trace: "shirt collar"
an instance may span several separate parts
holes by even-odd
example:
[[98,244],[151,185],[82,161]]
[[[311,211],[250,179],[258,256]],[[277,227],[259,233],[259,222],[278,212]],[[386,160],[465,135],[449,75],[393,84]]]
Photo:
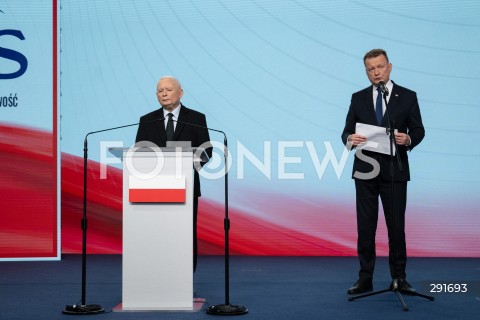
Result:
[[163,115],[166,119],[168,114],[168,113],[172,113],[174,119],[178,119],[181,107],[182,107],[181,103],[172,111],[171,112],[163,108]]

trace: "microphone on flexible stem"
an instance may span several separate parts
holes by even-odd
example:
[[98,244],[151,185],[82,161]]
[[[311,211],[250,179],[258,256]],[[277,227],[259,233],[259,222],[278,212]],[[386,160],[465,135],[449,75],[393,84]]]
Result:
[[[383,97],[385,104],[385,113],[388,119],[388,126],[386,129],[387,135],[390,135],[390,143],[394,145],[396,151],[397,157],[398,167],[400,172],[403,172],[403,166],[401,160],[401,156],[398,152],[398,147],[394,139],[394,121],[391,119],[388,105],[387,101],[387,97],[389,93],[388,89],[383,81],[379,81],[378,85],[380,89],[383,93]],[[392,167],[391,172],[393,172],[393,167]],[[393,166],[392,162],[391,166]]]
[[157,119],[129,124],[105,129],[101,130],[88,132],[85,137],[84,142],[84,170],[83,193],[83,217],[81,221],[82,235],[82,291],[81,304],[66,305],[66,307],[61,311],[65,314],[77,315],[96,314],[104,312],[104,308],[100,305],[96,304],[86,304],[86,271],[87,237],[87,175],[88,165],[87,167],[88,159],[88,135],[94,134],[119,129],[147,123],[165,120],[165,117]]
[[379,86],[382,93],[386,96],[390,95],[389,94],[389,91],[387,87],[386,88],[386,84],[382,81],[381,80],[378,84],[378,86]]
[[224,131],[219,130],[199,125],[176,120],[172,120],[178,123],[186,125],[222,133],[224,138],[225,179],[225,209],[224,207],[225,215],[224,221],[225,241],[225,304],[212,305],[206,309],[206,314],[217,315],[240,315],[248,313],[248,309],[244,306],[230,304],[229,291],[229,236],[230,222],[228,214],[228,169],[227,160],[228,152],[227,137]]

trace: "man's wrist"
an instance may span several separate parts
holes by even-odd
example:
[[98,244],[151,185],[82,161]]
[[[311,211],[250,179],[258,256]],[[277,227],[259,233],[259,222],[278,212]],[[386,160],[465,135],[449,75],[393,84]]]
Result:
[[407,137],[406,141],[405,146],[408,147],[411,145],[411,139],[409,135],[407,133],[406,137]]

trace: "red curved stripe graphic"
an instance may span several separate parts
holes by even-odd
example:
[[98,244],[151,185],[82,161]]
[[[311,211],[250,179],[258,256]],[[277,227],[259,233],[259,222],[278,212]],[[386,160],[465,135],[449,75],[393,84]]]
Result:
[[[352,249],[324,239],[299,232],[287,227],[273,224],[235,209],[229,209],[229,216],[232,227],[230,233],[230,253],[240,255],[323,255],[334,256],[356,254]],[[88,192],[87,196],[88,242],[87,252],[92,253],[121,253],[122,203],[122,171],[115,168],[109,167],[107,171],[107,179],[99,179],[100,164],[89,160],[88,167]],[[81,249],[81,231],[79,227],[82,216],[83,196],[83,158],[62,153],[62,253],[79,253]],[[209,255],[220,255],[224,253],[224,208],[222,204],[201,198],[199,206],[198,231],[199,247],[199,253]]]
[[[230,253],[234,255],[356,256],[356,229],[354,199],[346,201],[317,197],[307,194],[297,197],[254,189],[241,191],[231,203],[242,203],[241,209],[231,204],[229,211],[230,224]],[[3,253],[34,255],[43,250],[51,251],[57,243],[51,241],[53,235],[40,231],[42,226],[51,226],[57,222],[48,214],[54,204],[52,173],[41,170],[54,159],[50,156],[52,146],[46,143],[49,133],[31,129],[14,127],[1,124],[0,145],[0,200],[2,204],[0,235],[0,258]],[[444,203],[434,208],[410,206],[407,213],[407,244],[409,256],[440,257],[480,257],[480,248],[475,245],[480,223],[475,213],[475,203]],[[105,254],[122,253],[122,170],[108,166],[107,179],[100,179],[100,163],[93,161],[88,162],[88,211],[87,253]],[[80,253],[82,248],[82,236],[81,223],[83,212],[83,158],[63,153],[61,159],[62,253]],[[199,253],[207,255],[222,255],[224,251],[224,205],[207,198],[208,190],[200,200],[198,223]],[[387,239],[384,220],[380,214],[377,238],[377,255],[388,256]],[[34,200],[35,205],[29,205],[25,198]],[[24,204],[19,215],[18,203]],[[455,218],[450,214],[455,208]]]
[[16,258],[57,257],[57,227],[56,204],[56,162],[54,158],[52,136],[50,132],[5,124],[0,124],[0,258]]

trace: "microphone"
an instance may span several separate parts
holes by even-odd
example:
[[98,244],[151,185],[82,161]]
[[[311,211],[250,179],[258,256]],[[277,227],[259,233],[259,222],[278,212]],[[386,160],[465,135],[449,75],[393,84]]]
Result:
[[82,265],[81,294],[81,304],[66,305],[66,307],[61,311],[65,314],[97,314],[105,311],[101,305],[95,304],[86,304],[86,266],[87,244],[87,186],[88,154],[88,135],[114,130],[138,125],[148,123],[165,120],[165,117],[136,123],[134,123],[105,129],[89,132],[85,135],[84,142],[84,150],[83,195],[83,213],[81,222],[82,236]]
[[150,123],[158,121],[162,121],[166,119],[167,118],[164,117],[160,118],[151,120],[134,123],[120,126],[104,129],[101,130],[88,132],[85,137],[85,142],[87,141],[87,137],[92,134],[114,130],[128,127],[135,126],[137,125]]
[[248,313],[248,309],[244,306],[240,305],[234,305],[230,304],[230,272],[229,263],[230,259],[229,244],[230,243],[229,236],[230,227],[229,210],[228,212],[229,207],[228,170],[227,160],[228,154],[228,148],[227,137],[224,131],[186,122],[171,119],[178,123],[208,130],[217,132],[223,134],[224,140],[224,153],[225,165],[224,184],[225,182],[224,191],[224,233],[225,249],[224,256],[225,264],[224,268],[225,276],[225,303],[223,304],[212,305],[206,309],[206,314],[221,315],[239,315]]
[[386,88],[386,84],[382,81],[381,80],[378,84],[378,86],[379,86],[382,93],[388,96],[389,92],[387,86]]
[[209,130],[223,134],[224,138],[225,146],[227,146],[227,139],[226,135],[224,131],[207,127],[195,124],[190,123],[177,120],[173,119],[173,117],[172,116],[172,121],[174,121],[174,122],[186,125],[200,128],[204,129]]

